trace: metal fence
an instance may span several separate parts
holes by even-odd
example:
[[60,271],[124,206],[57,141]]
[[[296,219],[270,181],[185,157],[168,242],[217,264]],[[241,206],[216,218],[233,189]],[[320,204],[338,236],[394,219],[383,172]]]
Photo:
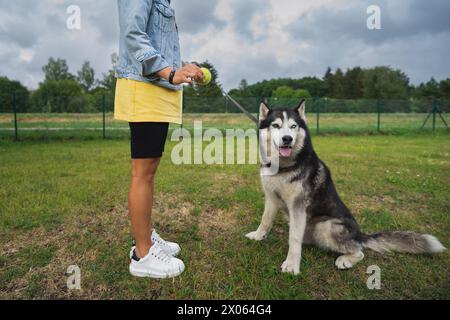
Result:
[[[0,97],[0,139],[46,139],[54,137],[65,138],[117,138],[128,137],[128,123],[114,120],[113,114],[114,106],[114,98],[112,94],[98,94],[88,98],[54,97],[40,101],[38,106],[29,104],[28,98],[15,94],[2,93]],[[417,132],[449,132],[448,126],[450,109],[450,100],[433,99],[423,100],[393,100],[371,99],[350,100],[321,98],[307,99],[307,117],[310,130],[315,133],[363,134],[376,133],[399,134]],[[184,97],[183,105],[184,113],[184,127],[190,129],[195,121],[203,121],[203,128],[213,127],[221,129],[234,128],[251,128],[255,126],[225,97],[190,97]],[[252,113],[257,114],[262,97],[245,98],[235,97],[236,100]],[[269,98],[264,100],[273,108],[286,107],[293,107],[298,103],[297,99],[283,99]]]

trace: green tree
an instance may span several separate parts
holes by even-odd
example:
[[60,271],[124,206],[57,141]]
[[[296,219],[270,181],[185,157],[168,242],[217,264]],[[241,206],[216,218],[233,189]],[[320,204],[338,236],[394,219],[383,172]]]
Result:
[[221,85],[218,81],[219,76],[217,70],[211,62],[206,61],[201,63],[201,67],[204,67],[210,70],[212,76],[212,80],[209,84],[205,86],[198,85],[192,85],[184,89],[184,96],[211,97],[223,97]]
[[38,89],[34,91],[31,97],[31,110],[34,112],[53,112],[57,113],[66,112],[74,112],[79,113],[92,111],[81,86],[74,80],[67,79],[58,81],[51,80],[41,83]]
[[363,97],[364,74],[363,70],[359,67],[355,67],[346,71],[344,78],[343,86],[344,92],[344,97],[347,99],[359,99]]
[[227,93],[230,95],[236,98],[237,97],[252,97],[251,86],[250,87],[246,79],[242,79],[236,89],[232,89]]
[[450,78],[441,81],[439,85],[440,91],[440,96],[446,99],[450,99]]
[[293,88],[286,86],[281,86],[276,89],[272,94],[272,98],[281,98],[296,99],[298,100],[304,98],[311,98],[310,94],[307,90],[303,89],[298,89],[294,90]]
[[294,91],[294,97],[299,100],[302,99],[308,99],[312,98],[312,97],[308,90],[304,89],[298,89]]
[[272,98],[292,98],[294,94],[294,90],[290,87],[286,86],[280,86],[272,92]]
[[426,84],[422,84],[419,88],[415,88],[409,84],[409,80],[405,73],[399,70],[395,70],[389,67],[379,67],[368,69],[363,69],[360,67],[349,68],[345,73],[339,68],[333,73],[332,69],[328,67],[322,79],[314,77],[305,77],[298,79],[287,78],[264,80],[250,85],[245,82],[243,87],[242,81],[238,88],[230,90],[228,93],[235,97],[246,98],[255,98],[262,97],[269,98],[277,94],[276,91],[279,87],[289,87],[294,90],[303,89],[307,90],[312,97],[325,97],[339,99],[355,99],[368,98],[373,99],[377,98],[390,99],[408,99],[414,91],[414,96],[425,95],[436,95],[436,89],[441,96],[448,87],[447,83],[440,84],[432,81]]
[[364,98],[371,99],[381,98],[382,99],[407,99],[409,95],[409,79],[402,71],[393,69],[389,67],[376,67],[371,69],[365,70],[363,84],[364,82]]
[[90,92],[86,95],[88,100],[88,102],[93,111],[100,112],[104,111],[103,110],[104,107],[106,111],[114,111],[114,93],[107,89],[101,87],[97,87]]
[[238,90],[243,91],[247,90],[248,88],[248,83],[246,79],[242,79],[239,85],[239,86]]
[[11,80],[6,77],[0,77],[0,112],[10,113],[14,110],[13,104],[15,101],[15,107],[17,112],[25,112],[28,110],[29,102],[29,96],[30,94],[27,88],[18,81]]
[[331,97],[334,90],[334,84],[333,79],[334,81],[334,76],[330,67],[328,67],[323,78],[325,90],[325,96],[327,97]]
[[210,70],[212,77],[211,81],[207,86],[196,85],[192,85],[184,88],[183,92],[184,98],[184,108],[189,112],[225,112],[225,107],[221,85],[218,80],[219,78],[219,73],[213,64],[208,61],[199,64]]
[[415,91],[416,97],[421,98],[433,98],[433,97],[437,98],[441,96],[442,88],[441,84],[437,82],[434,78],[431,78],[428,82],[424,84],[422,82],[419,86]]
[[115,92],[116,80],[115,74],[115,70],[118,60],[118,55],[114,52],[111,56],[111,60],[112,68],[105,73],[103,73],[103,78],[100,82],[101,87],[105,88],[113,93]]
[[303,89],[307,91],[309,96],[317,97],[321,97],[326,95],[327,89],[326,91],[326,86],[324,81],[316,77],[303,77],[303,78],[296,80],[294,80],[293,87],[295,89]]
[[286,86],[282,86],[274,90],[270,99],[271,104],[276,107],[283,106],[283,107],[290,106],[297,104],[301,99],[307,99],[312,98],[310,94],[307,90],[303,89],[294,89],[290,87]]
[[74,77],[69,71],[69,68],[67,64],[66,60],[60,58],[56,59],[52,57],[50,57],[48,63],[41,69],[44,71],[45,75],[45,81],[54,81],[67,80],[71,80],[75,79],[75,75]]
[[84,89],[87,92],[91,91],[95,86],[97,82],[96,78],[95,77],[95,70],[90,66],[90,62],[89,61],[85,61],[82,66],[81,71],[80,69],[77,73],[77,80],[78,82]]
[[335,73],[332,79],[332,87],[333,89],[331,93],[331,97],[339,99],[341,99],[345,98],[344,85],[344,74],[340,68],[338,68]]

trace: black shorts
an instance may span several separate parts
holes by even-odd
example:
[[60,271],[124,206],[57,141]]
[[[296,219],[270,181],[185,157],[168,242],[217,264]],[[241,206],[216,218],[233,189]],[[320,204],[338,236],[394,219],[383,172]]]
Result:
[[168,132],[169,125],[168,123],[146,122],[141,122],[137,123],[129,123],[131,136],[131,159],[139,159],[158,158],[162,157]]

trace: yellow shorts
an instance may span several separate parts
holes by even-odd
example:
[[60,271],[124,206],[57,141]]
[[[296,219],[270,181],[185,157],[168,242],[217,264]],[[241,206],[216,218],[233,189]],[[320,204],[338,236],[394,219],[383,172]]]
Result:
[[176,91],[161,87],[148,83],[122,78],[117,80],[115,98],[115,102],[114,119],[130,122],[165,122],[178,124],[182,124],[182,103],[183,95],[182,91]]

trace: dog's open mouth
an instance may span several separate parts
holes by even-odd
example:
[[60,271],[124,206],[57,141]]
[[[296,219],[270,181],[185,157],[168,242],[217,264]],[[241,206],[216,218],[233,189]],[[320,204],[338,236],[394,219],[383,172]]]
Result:
[[279,152],[281,157],[290,157],[292,153],[292,147],[290,146],[279,147]]

